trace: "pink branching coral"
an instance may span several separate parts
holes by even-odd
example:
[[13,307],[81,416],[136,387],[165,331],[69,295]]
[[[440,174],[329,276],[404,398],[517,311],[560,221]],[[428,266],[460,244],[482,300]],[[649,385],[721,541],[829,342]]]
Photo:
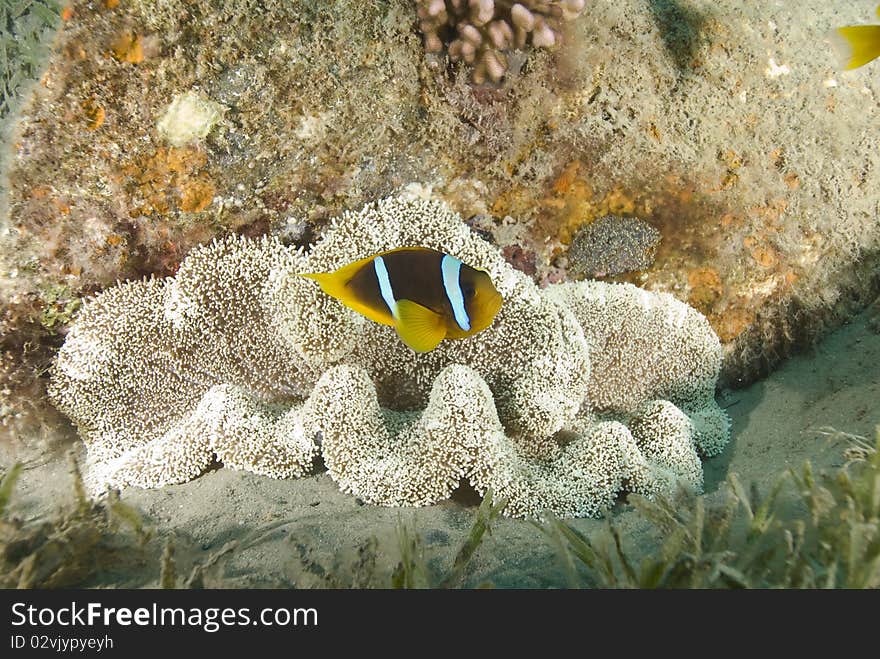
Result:
[[529,45],[535,48],[551,48],[561,41],[561,24],[576,17],[584,10],[585,0],[522,0],[516,3],[505,0],[418,0],[418,14],[427,52],[436,53],[446,50],[452,62],[462,61],[473,66],[472,80],[480,85],[488,80],[498,84],[509,69],[509,53],[515,50],[521,50]]

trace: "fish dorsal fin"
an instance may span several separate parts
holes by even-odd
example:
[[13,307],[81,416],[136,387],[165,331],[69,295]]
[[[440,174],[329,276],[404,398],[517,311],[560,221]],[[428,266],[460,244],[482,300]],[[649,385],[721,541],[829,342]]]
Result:
[[446,335],[446,328],[441,315],[413,301],[404,299],[397,301],[396,317],[396,329],[402,341],[417,352],[427,352],[433,350]]

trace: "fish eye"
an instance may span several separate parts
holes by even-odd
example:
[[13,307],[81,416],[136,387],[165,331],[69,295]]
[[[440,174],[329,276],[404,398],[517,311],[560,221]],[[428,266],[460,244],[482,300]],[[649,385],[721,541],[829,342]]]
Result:
[[465,298],[472,298],[475,294],[475,290],[473,286],[465,284],[467,285],[462,286],[462,292]]

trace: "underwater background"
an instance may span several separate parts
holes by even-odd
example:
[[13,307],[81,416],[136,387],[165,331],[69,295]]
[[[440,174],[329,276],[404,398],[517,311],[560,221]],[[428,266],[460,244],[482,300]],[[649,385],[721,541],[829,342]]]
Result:
[[[297,2],[142,1],[6,2],[2,4],[3,197],[0,224],[0,395],[4,585],[276,587],[457,586],[877,586],[880,579],[875,433],[880,372],[880,279],[878,273],[877,64],[843,72],[827,39],[834,27],[877,21],[872,2],[590,1],[554,26],[551,48],[529,44],[502,62],[469,63],[445,42],[436,50],[416,3],[408,0]],[[525,521],[505,518],[466,486],[445,502],[421,508],[372,507],[341,491],[326,473],[280,481],[218,466],[189,482],[153,490],[130,489],[95,504],[87,499],[70,457],[83,461],[82,441],[46,398],[47,372],[81,306],[80,299],[124,280],[173,275],[193,247],[227,235],[273,236],[288,245],[309,247],[331,226],[331,218],[389,195],[444,201],[539,286],[586,278],[633,283],[649,291],[669,293],[706,315],[724,350],[717,399],[732,420],[731,441],[721,454],[703,461],[705,494],[622,499],[603,519]]]

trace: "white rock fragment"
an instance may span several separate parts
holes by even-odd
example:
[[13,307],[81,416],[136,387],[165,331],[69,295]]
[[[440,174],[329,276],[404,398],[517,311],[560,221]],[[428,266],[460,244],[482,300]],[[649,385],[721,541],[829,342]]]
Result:
[[765,75],[770,78],[776,78],[781,76],[790,74],[790,69],[787,64],[778,65],[773,57],[768,60],[768,65],[765,69]]
[[198,141],[206,137],[212,129],[222,118],[226,108],[222,105],[211,100],[197,92],[189,91],[175,97],[157,123],[157,130],[160,136],[172,146],[181,147]]

